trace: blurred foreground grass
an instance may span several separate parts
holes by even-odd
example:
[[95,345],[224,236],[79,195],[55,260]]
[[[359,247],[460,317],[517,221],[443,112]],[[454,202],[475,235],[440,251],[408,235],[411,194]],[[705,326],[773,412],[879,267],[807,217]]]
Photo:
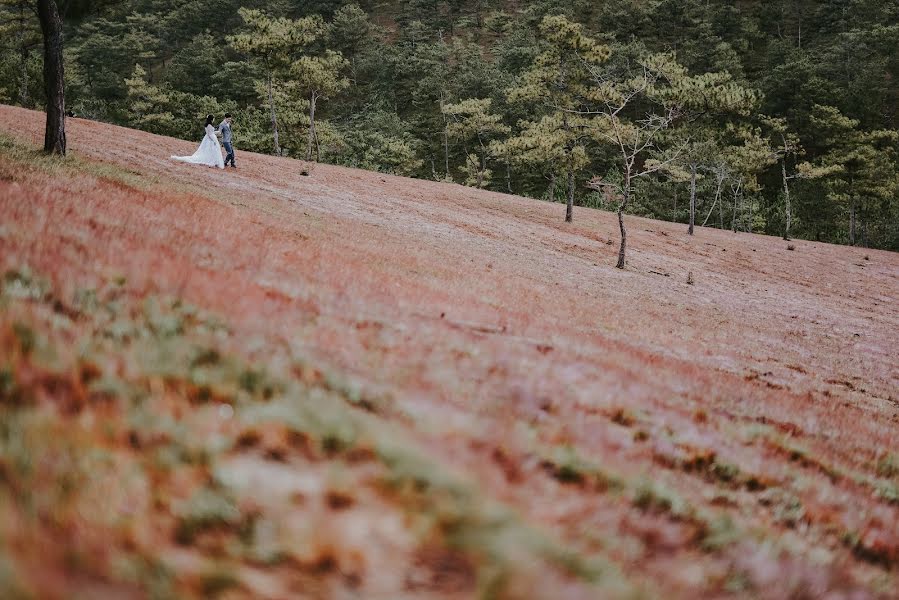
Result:
[[0,596],[6,598],[64,596],[66,591],[99,589],[101,598],[129,589],[160,597],[198,597],[221,593],[272,596],[310,589],[310,580],[327,596],[339,588],[397,592],[395,596],[476,595],[483,597],[527,596],[523,582],[548,571],[601,589],[606,598],[637,594],[613,567],[598,558],[579,556],[522,523],[509,509],[482,496],[465,478],[445,467],[373,412],[379,401],[318,368],[312,358],[293,355],[289,348],[271,347],[265,364],[249,364],[235,356],[240,344],[224,320],[173,298],[134,297],[122,277],[63,299],[44,280],[24,267],[4,273],[0,290],[0,508]]

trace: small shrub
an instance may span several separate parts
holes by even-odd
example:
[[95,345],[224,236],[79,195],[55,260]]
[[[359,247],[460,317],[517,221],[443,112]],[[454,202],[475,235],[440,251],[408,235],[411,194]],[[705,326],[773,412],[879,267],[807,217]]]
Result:
[[629,427],[635,424],[636,419],[633,413],[629,410],[625,408],[616,408],[611,415],[611,420],[615,423],[625,427]]
[[709,522],[706,527],[701,543],[701,547],[708,552],[712,552],[720,550],[731,545],[739,540],[741,535],[738,529],[729,515],[725,514]]
[[178,512],[179,518],[175,534],[176,541],[181,544],[191,544],[198,534],[205,530],[221,527],[229,528],[237,526],[241,520],[241,514],[233,501],[222,491],[208,487],[204,487],[197,491]]
[[887,453],[878,459],[876,470],[877,474],[882,477],[892,477],[899,476],[899,455],[892,453]]
[[735,482],[740,478],[741,472],[738,466],[731,463],[724,462],[716,459],[711,466],[711,472],[714,477],[722,481],[729,483]]
[[28,355],[33,351],[36,345],[36,336],[33,330],[25,324],[16,321],[13,326],[13,331],[20,349],[22,353]]
[[878,484],[876,492],[878,497],[891,504],[899,505],[899,485],[889,482],[888,482]]
[[215,597],[227,590],[237,587],[239,583],[238,579],[229,571],[223,567],[219,567],[203,574],[201,578],[201,587],[204,598]]
[[0,404],[17,404],[19,397],[19,392],[14,372],[11,367],[0,368]]
[[654,511],[668,513],[673,519],[688,519],[693,515],[693,510],[688,503],[674,492],[650,481],[644,481],[636,487],[632,501],[635,507],[645,511]]

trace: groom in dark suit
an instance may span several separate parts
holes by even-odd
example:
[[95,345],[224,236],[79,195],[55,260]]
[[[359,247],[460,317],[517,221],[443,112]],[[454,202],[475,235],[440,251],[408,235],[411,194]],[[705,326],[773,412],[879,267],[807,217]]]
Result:
[[226,168],[230,162],[231,167],[236,168],[235,159],[235,155],[232,140],[232,132],[231,127],[232,117],[230,113],[226,113],[223,120],[219,125],[218,130],[222,136],[222,143],[227,153],[224,161]]

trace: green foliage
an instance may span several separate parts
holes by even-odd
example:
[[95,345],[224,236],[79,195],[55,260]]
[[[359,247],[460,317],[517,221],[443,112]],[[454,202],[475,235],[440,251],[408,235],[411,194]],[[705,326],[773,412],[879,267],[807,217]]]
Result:
[[339,164],[398,175],[412,175],[421,168],[423,161],[416,156],[417,141],[414,136],[406,131],[407,127],[395,113],[381,109],[370,109],[338,126],[340,138],[328,155]]
[[[491,142],[497,137],[508,133],[510,128],[501,122],[501,116],[491,112],[491,99],[466,99],[459,103],[444,105],[442,110],[448,119],[446,130],[449,137],[461,143],[467,154],[463,170],[467,176],[465,184],[483,188],[490,182],[491,172],[487,167],[487,159]],[[474,152],[469,152],[469,148],[473,148]]]
[[[426,0],[398,3],[275,0],[266,2],[125,0],[124,2],[69,2],[66,30],[67,106],[83,117],[106,120],[197,141],[202,116],[230,111],[235,115],[235,138],[239,148],[290,154],[400,174],[461,181],[486,188],[616,208],[625,195],[604,185],[622,185],[620,151],[608,138],[613,129],[630,139],[648,120],[674,110],[674,117],[633,164],[639,174],[647,162],[651,172],[634,182],[624,210],[658,218],[687,220],[689,187],[695,182],[697,221],[731,229],[783,233],[789,216],[793,235],[827,241],[899,249],[899,189],[894,82],[899,78],[899,27],[891,4],[865,2],[849,12],[830,3],[774,5],[761,2],[730,4],[687,0],[665,3],[540,1],[517,6],[495,1],[466,3]],[[38,107],[43,100],[39,27],[27,1],[0,0],[0,101]],[[627,107],[611,118],[598,115],[608,104]]]

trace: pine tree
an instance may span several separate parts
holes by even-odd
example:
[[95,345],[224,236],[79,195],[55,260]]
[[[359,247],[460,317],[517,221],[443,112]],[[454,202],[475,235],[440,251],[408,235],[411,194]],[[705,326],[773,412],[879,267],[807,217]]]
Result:
[[762,122],[770,130],[771,155],[780,163],[784,206],[784,219],[783,240],[789,240],[793,214],[792,210],[790,181],[800,177],[801,173],[793,167],[788,167],[788,163],[792,160],[795,166],[798,156],[802,155],[804,151],[800,144],[799,138],[790,128],[785,118],[763,118]]
[[[800,164],[797,170],[800,177],[807,179],[822,179],[826,193],[825,200],[843,206],[848,205],[848,238],[850,245],[868,245],[867,226],[867,209],[880,203],[887,204],[894,199],[899,191],[899,175],[897,171],[897,151],[899,147],[899,132],[891,130],[863,131],[859,129],[860,121],[846,117],[835,107],[816,105],[810,114],[811,124],[819,133],[818,142],[825,151],[814,161]],[[863,219],[861,237],[858,232],[860,214]]]
[[172,94],[161,88],[147,83],[146,72],[140,65],[136,65],[131,77],[125,80],[128,91],[129,105],[129,124],[155,133],[166,134],[171,134],[175,118],[169,109],[172,103]]
[[230,43],[236,50],[251,56],[262,63],[266,75],[265,88],[270,114],[274,154],[281,155],[281,146],[279,142],[278,122],[273,90],[276,79],[286,77],[294,55],[299,49],[316,40],[324,31],[324,23],[320,17],[309,17],[294,21],[289,19],[272,17],[260,11],[242,8],[238,11],[246,26],[244,31],[229,38]]
[[[594,179],[592,186],[598,189],[609,186],[617,188],[621,199],[617,208],[619,228],[621,234],[617,267],[623,270],[626,260],[626,231],[623,215],[631,199],[635,180],[672,167],[689,147],[689,143],[677,145],[673,148],[663,148],[666,131],[681,120],[688,134],[695,134],[695,123],[698,115],[727,111],[747,111],[756,98],[752,92],[736,84],[725,74],[712,73],[692,76],[668,54],[655,54],[648,56],[632,67],[614,71],[593,71],[594,86],[590,96],[595,106],[588,114],[597,116],[595,133],[598,139],[613,146],[616,150],[620,181]],[[691,215],[695,199],[696,170],[691,172]]]
[[340,53],[328,49],[323,55],[303,55],[292,66],[290,72],[295,81],[299,93],[308,99],[308,126],[306,155],[306,160],[312,160],[313,152],[319,160],[319,148],[316,130],[316,110],[319,100],[329,98],[349,85],[349,80],[342,76],[342,71],[346,68],[347,63]]
[[502,123],[502,117],[491,112],[491,99],[467,99],[457,104],[444,105],[443,110],[448,117],[448,135],[460,142],[463,146],[466,157],[464,170],[469,176],[465,183],[479,187],[483,187],[489,182],[491,173],[487,166],[487,159],[490,152],[490,144],[498,137],[509,133],[510,128]]
[[14,76],[17,80],[14,86],[15,92],[9,94],[9,98],[22,106],[28,107],[32,105],[31,60],[33,52],[41,43],[41,32],[33,16],[33,2],[29,0],[0,0],[0,45],[0,49],[9,56],[15,56]]
[[580,158],[585,155],[584,147],[590,140],[590,118],[584,115],[594,71],[610,57],[610,49],[588,35],[583,26],[560,15],[551,15],[543,18],[539,26],[541,38],[540,51],[530,68],[522,76],[516,86],[509,91],[509,102],[537,104],[542,114],[539,119],[525,123],[518,143],[526,147],[531,145],[537,131],[550,135],[544,142],[561,151],[563,168],[567,178],[567,191],[566,222],[572,222],[576,174],[588,163]]

